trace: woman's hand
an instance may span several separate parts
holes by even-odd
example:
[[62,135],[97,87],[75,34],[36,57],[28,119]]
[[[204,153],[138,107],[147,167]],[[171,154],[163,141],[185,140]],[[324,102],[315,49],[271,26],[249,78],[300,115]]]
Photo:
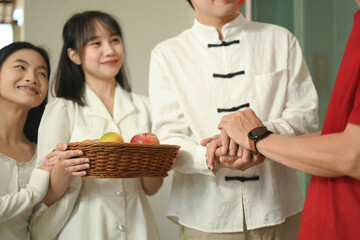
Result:
[[84,153],[80,150],[67,150],[67,144],[59,143],[52,152],[46,155],[45,163],[46,167],[51,167],[51,168],[57,164],[59,168],[63,169],[63,171],[71,175],[76,176],[85,176],[87,171],[84,171],[90,167],[89,161],[90,162],[88,158],[80,157]]
[[177,152],[176,156],[172,159],[172,163],[170,167],[169,171],[173,169],[176,163],[177,157],[181,156],[180,155],[180,151],[178,152]]
[[253,155],[249,150],[238,147],[242,149],[242,155],[241,157],[227,156],[221,156],[219,159],[220,163],[225,167],[235,170],[244,171],[250,168],[263,162],[265,158],[264,156],[258,155]]

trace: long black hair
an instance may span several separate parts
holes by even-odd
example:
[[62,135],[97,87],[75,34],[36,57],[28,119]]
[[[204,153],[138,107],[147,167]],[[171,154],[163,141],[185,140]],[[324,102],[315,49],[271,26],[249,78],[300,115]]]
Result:
[[[101,24],[113,34],[119,35],[123,42],[122,32],[118,22],[110,15],[106,13],[98,11],[86,11],[74,15],[65,23],[62,34],[63,40],[63,45],[55,80],[55,93],[56,97],[61,97],[75,102],[82,106],[85,106],[84,97],[85,83],[84,74],[81,66],[79,66],[72,62],[68,56],[67,51],[70,48],[76,51],[79,56],[82,57],[86,43],[95,35],[96,27],[97,22]],[[125,63],[125,61],[116,77],[116,81],[120,84],[122,88],[130,92],[131,88],[127,77]]]
[[[34,45],[28,42],[14,42],[4,47],[0,51],[0,71],[3,64],[10,55],[19,50],[24,49],[28,49],[33,50],[39,53],[43,58],[47,65],[48,75],[48,81],[50,76],[50,64],[49,57],[47,51],[43,48],[38,46],[34,46]],[[28,114],[23,130],[26,137],[32,142],[37,143],[38,131],[39,126],[41,118],[43,114],[47,100],[47,95],[44,101],[40,105],[36,107],[31,109]]]

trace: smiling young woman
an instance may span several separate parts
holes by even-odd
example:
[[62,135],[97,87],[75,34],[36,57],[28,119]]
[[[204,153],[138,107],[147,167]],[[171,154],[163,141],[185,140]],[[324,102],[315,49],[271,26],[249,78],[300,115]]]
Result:
[[16,42],[7,46],[0,50],[0,170],[0,239],[28,239],[30,235],[28,228],[29,220],[34,206],[42,200],[48,188],[50,167],[44,164],[39,168],[35,168],[36,164],[36,152],[37,132],[46,101],[48,82],[50,67],[47,53],[43,49],[26,42]]

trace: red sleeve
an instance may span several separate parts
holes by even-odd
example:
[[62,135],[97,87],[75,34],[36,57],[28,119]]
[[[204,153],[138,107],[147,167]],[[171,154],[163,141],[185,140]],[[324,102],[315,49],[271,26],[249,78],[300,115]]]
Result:
[[360,125],[360,68],[357,73],[357,77],[356,80],[357,84],[356,85],[355,84],[356,88],[354,95],[354,103],[353,108],[349,117],[348,122],[349,123]]

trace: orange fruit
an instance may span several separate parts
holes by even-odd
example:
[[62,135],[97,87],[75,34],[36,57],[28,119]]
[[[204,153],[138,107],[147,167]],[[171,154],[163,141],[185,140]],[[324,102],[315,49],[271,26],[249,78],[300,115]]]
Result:
[[122,137],[122,136],[117,133],[113,132],[107,132],[109,133],[105,133],[100,139],[99,142],[113,142],[124,143],[124,141]]
[[88,139],[81,141],[84,143],[96,142],[95,141]]

